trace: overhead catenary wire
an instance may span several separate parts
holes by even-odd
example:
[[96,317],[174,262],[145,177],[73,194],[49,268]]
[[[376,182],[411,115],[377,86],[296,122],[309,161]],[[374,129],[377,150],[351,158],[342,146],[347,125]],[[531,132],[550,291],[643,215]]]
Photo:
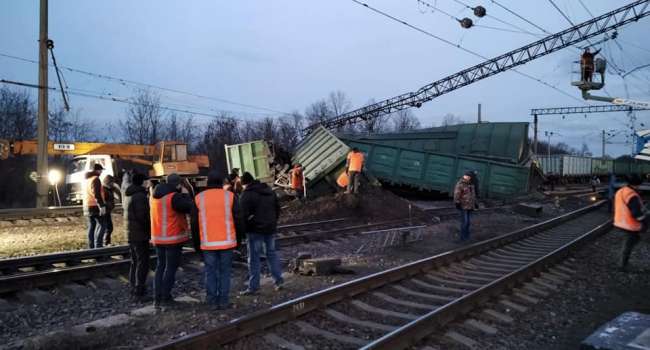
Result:
[[[123,85],[129,84],[130,85],[138,86],[175,93],[213,101],[225,103],[258,110],[286,115],[290,115],[291,113],[281,111],[265,107],[233,101],[226,99],[198,94],[177,89],[164,87],[152,84],[140,82],[128,79],[120,78],[105,74],[96,73],[66,66],[61,66],[61,68],[68,71],[93,77],[117,82]],[[3,57],[35,64],[38,64],[38,61],[26,58],[0,52],[0,57]]]
[[[526,34],[536,36],[538,35],[533,33],[529,31],[528,31],[521,27],[509,22],[490,14],[491,13],[486,13],[485,16],[505,25],[509,26],[516,29],[520,32]],[[476,9],[475,8],[464,2],[459,0],[451,0],[453,1],[468,9],[472,10]],[[498,28],[483,26],[484,27],[497,30],[501,30],[505,31],[505,30]],[[517,31],[512,31],[515,32]]]
[[[467,53],[485,60],[488,60],[488,58],[476,52],[454,43],[437,35],[409,23],[371,6],[358,0],[350,0],[353,2],[372,11],[410,28],[423,34],[433,38]],[[538,78],[513,68],[512,71],[525,77],[535,81],[584,104],[585,102],[566,92]]]

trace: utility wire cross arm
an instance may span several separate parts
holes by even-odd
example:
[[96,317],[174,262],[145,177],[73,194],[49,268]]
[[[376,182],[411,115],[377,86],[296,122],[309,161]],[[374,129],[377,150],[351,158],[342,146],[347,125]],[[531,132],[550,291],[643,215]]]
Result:
[[536,59],[630,23],[650,15],[650,0],[637,0],[627,5],[584,22],[560,32],[553,34],[527,45],[494,58],[488,59],[484,62],[424,86],[416,91],[403,94],[335,117],[317,124],[310,125],[305,131],[309,132],[319,125],[332,129],[365,120],[369,120],[404,109],[412,107],[419,107],[423,104],[437,97],[473,83],[524,64]]
[[593,105],[591,106],[561,107],[531,109],[531,115],[548,115],[583,114],[592,113],[615,112],[641,111],[646,110],[650,110],[650,107],[637,107],[622,105]]

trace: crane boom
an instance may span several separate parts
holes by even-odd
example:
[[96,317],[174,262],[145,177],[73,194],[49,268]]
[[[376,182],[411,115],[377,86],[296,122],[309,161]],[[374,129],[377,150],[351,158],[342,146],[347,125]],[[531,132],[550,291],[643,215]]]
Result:
[[305,131],[309,134],[318,124],[330,129],[335,128],[365,120],[369,120],[407,108],[417,107],[437,97],[478,81],[508,70],[567,47],[648,16],[650,12],[649,6],[650,0],[639,0],[559,32],[466,69],[424,86],[416,91],[403,94],[377,103],[371,104],[361,108],[309,126]]
[[[107,154],[124,157],[152,157],[155,153],[155,145],[116,144],[104,143],[74,142],[76,143],[57,143],[50,141],[48,143],[48,155],[74,155],[97,154]],[[14,141],[0,140],[0,159],[5,159],[9,154],[16,155],[34,155],[37,151],[37,140],[32,140]]]

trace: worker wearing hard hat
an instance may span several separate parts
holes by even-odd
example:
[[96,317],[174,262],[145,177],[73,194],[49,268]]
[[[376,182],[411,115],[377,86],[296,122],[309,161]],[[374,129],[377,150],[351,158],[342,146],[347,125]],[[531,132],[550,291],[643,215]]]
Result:
[[304,197],[304,175],[302,165],[298,163],[294,165],[294,166],[290,171],[290,186],[294,193],[296,198],[301,199]]
[[101,173],[104,169],[101,164],[96,163],[93,167],[93,171],[86,173],[85,187],[83,201],[83,208],[84,214],[88,216],[88,245],[90,249],[103,247],[104,234],[106,229],[104,217],[106,213],[106,205],[104,199],[104,190],[100,178]]
[[641,234],[646,230],[647,226],[645,222],[646,218],[646,210],[640,195],[637,191],[638,187],[642,182],[639,176],[632,175],[627,184],[616,192],[614,203],[614,220],[613,225],[625,232],[626,237],[622,248],[619,268],[623,271],[627,270],[628,261],[634,247],[639,243]]
[[346,193],[358,193],[360,178],[364,163],[364,155],[356,146],[347,154],[346,167],[346,173],[348,177],[348,185]]
[[166,183],[157,185],[150,200],[151,220],[151,243],[156,247],[157,263],[154,280],[154,306],[159,307],[165,304],[169,305],[174,303],[171,293],[175,280],[175,275],[180,262],[183,244],[190,239],[190,230],[185,214],[190,214],[193,209],[193,202],[189,195],[181,193],[181,177],[174,173],[167,176]]
[[594,64],[594,57],[601,51],[599,49],[592,53],[589,47],[587,47],[582,54],[580,63],[581,65],[582,78],[581,78],[583,82],[592,82],[592,77],[595,69]]

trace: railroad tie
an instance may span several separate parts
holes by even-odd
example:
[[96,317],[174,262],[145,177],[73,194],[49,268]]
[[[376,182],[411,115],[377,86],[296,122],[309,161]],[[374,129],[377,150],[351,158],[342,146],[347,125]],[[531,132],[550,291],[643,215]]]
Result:
[[309,335],[313,335],[320,336],[327,339],[339,342],[342,342],[360,346],[367,344],[367,341],[359,338],[342,334],[338,334],[334,333],[315,327],[308,323],[303,321],[296,321],[295,324],[300,328],[302,332]]
[[470,338],[455,331],[447,331],[444,336],[448,339],[454,342],[467,347],[471,349],[478,349],[479,345],[480,344],[476,341]]
[[475,319],[468,319],[463,322],[465,326],[475,330],[479,331],[488,335],[492,335],[497,334],[498,330],[494,327],[483,322]]
[[419,316],[412,314],[383,309],[370,305],[358,300],[354,300],[349,302],[354,306],[363,311],[389,317],[394,317],[409,320],[416,320]]
[[563,264],[553,267],[555,268],[552,269],[556,269],[567,274],[572,275],[576,273],[576,271],[568,267]]
[[461,296],[467,294],[468,291],[461,289],[452,288],[448,287],[433,285],[425,282],[419,279],[411,279],[411,283],[412,282],[420,287],[433,290],[439,292]]
[[523,285],[522,289],[528,292],[538,295],[542,297],[546,297],[550,295],[549,293],[541,289],[536,287],[533,283],[527,283]]
[[392,297],[387,294],[380,292],[372,292],[371,294],[387,302],[403,306],[430,311],[436,309],[437,307],[436,305],[432,305],[406,301]]
[[509,324],[514,322],[513,318],[509,316],[492,309],[486,309],[481,312],[485,315],[496,321]]
[[520,312],[526,312],[528,308],[524,306],[515,303],[506,298],[502,298],[497,302],[502,305],[506,307],[514,310]]
[[415,291],[403,286],[394,284],[390,286],[397,291],[401,293],[427,299],[433,300],[445,304],[456,299],[454,297],[443,296]]
[[362,327],[369,328],[377,330],[386,332],[390,332],[396,329],[398,327],[378,323],[370,321],[362,320],[355,318],[349,316],[332,309],[325,309],[324,311],[327,315],[336,320],[345,323]]
[[532,297],[527,294],[523,291],[519,289],[514,289],[513,296],[525,302],[532,304],[536,304],[540,302],[540,299]]
[[305,348],[299,345],[293,344],[295,343],[290,342],[274,333],[269,333],[264,335],[264,338],[270,345],[274,345],[278,347],[283,349],[294,350],[305,350]]

